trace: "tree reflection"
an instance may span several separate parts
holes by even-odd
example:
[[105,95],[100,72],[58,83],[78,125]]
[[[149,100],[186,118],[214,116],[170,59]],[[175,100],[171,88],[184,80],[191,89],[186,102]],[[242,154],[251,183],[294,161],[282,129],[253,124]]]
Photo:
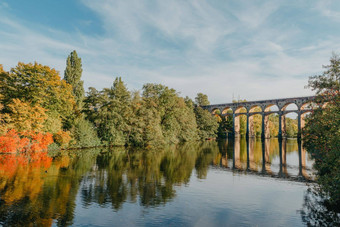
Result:
[[310,187],[306,192],[304,196],[304,201],[302,210],[300,210],[301,217],[303,222],[308,226],[340,226],[340,208],[338,207],[331,206],[326,196],[316,187]]
[[[75,199],[81,177],[91,166],[91,152],[86,155],[77,155],[75,152],[71,155],[61,155],[55,158],[52,163],[51,158],[44,156],[39,159],[30,157],[29,160],[25,157],[21,155],[17,156],[12,155],[0,156],[0,224],[7,226],[23,226],[28,225],[45,226],[52,225],[52,220],[56,218],[58,227],[72,224],[73,216],[73,211],[75,207]],[[1,171],[9,165],[11,166],[11,171]],[[10,165],[18,162],[18,165]]]
[[[82,206],[88,208],[94,204],[104,207],[108,207],[116,211],[120,210],[125,202],[139,203],[143,207],[155,207],[164,205],[175,197],[177,187],[188,184],[193,176],[202,179],[207,177],[209,166],[214,165],[220,168],[236,170],[238,168],[247,173],[252,172],[270,174],[271,170],[267,166],[280,155],[279,142],[273,141],[269,144],[262,144],[260,140],[246,142],[228,141],[222,142],[208,141],[208,142],[168,147],[161,150],[134,150],[123,148],[104,149],[100,150],[76,151],[65,152],[54,157],[52,161],[49,157],[32,158],[28,161],[24,157],[5,155],[0,156],[0,225],[26,225],[30,223],[34,225],[51,225],[54,220],[58,226],[67,226],[73,224],[74,214],[76,205],[76,196],[80,194]],[[309,214],[313,212],[306,201],[305,220],[310,219]],[[297,150],[295,145],[287,143],[287,153]],[[302,164],[302,149],[299,154]],[[234,168],[230,164],[232,159]]]
[[179,147],[169,147],[166,149],[158,151],[130,151],[122,149],[117,149],[98,156],[96,161],[97,169],[89,172],[83,181],[82,190],[82,196],[85,206],[90,206],[92,202],[105,206],[111,202],[113,210],[119,210],[124,202],[128,200],[134,202],[139,201],[142,206],[153,207],[163,204],[175,197],[176,194],[174,186],[178,186],[189,182],[193,168],[196,168],[197,177],[202,178],[206,176],[209,165],[213,162],[214,158],[219,154],[217,143],[213,142],[209,142],[201,144],[189,144]]

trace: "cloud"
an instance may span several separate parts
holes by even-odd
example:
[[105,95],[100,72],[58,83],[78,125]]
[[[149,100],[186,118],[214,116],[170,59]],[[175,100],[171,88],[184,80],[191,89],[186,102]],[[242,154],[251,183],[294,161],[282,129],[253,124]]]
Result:
[[323,1],[318,3],[314,9],[319,12],[324,16],[331,19],[336,20],[334,21],[339,22],[340,20],[340,9],[339,2],[335,0],[325,0]]
[[[315,16],[315,7],[306,8],[301,14],[294,14],[301,11],[301,5],[289,6],[283,1],[206,1],[138,1],[80,0],[83,5],[95,13],[99,21],[88,18],[82,22],[103,28],[102,34],[87,34],[79,28],[72,32],[43,26],[12,14],[0,5],[1,20],[0,25],[0,61],[7,69],[16,65],[18,61],[30,62],[34,61],[54,67],[63,74],[67,55],[75,49],[82,58],[85,87],[93,86],[99,89],[111,86],[114,76],[122,76],[130,89],[140,89],[144,83],[161,83],[174,88],[180,92],[193,98],[199,92],[207,93],[212,103],[230,102],[233,95],[250,100],[308,95],[313,94],[304,88],[310,75],[319,74],[322,70],[321,65],[327,63],[332,51],[339,51],[338,32],[340,27],[337,23],[328,21],[329,14],[323,13]],[[330,23],[335,29],[329,32],[305,24],[305,18],[311,18],[310,24],[318,22]],[[327,32],[320,37],[321,32]]]

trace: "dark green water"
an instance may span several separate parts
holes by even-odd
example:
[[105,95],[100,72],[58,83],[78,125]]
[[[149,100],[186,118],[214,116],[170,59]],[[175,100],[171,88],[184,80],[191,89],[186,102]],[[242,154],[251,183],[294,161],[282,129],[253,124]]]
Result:
[[0,155],[0,225],[74,226],[162,226],[166,225],[177,226],[304,226],[300,212],[304,207],[304,197],[308,187],[305,183],[312,180],[312,163],[309,156],[296,140],[285,140],[281,143],[276,139],[267,140],[263,145],[260,140],[251,140],[240,139],[233,141],[213,141],[202,143],[190,144],[153,151],[127,150],[123,148],[71,151],[60,154],[51,161],[47,160],[30,163],[14,161],[13,155]]

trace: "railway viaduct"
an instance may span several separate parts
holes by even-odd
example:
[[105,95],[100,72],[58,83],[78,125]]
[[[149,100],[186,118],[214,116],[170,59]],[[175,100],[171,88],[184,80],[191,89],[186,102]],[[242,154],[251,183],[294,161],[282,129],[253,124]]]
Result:
[[[269,127],[268,118],[270,114],[278,114],[279,118],[279,128],[278,137],[280,138],[285,137],[285,133],[286,129],[285,124],[285,115],[289,113],[297,113],[298,117],[298,135],[300,138],[301,130],[304,126],[304,116],[307,112],[311,112],[315,104],[313,104],[314,96],[309,96],[307,97],[303,97],[285,98],[264,100],[256,101],[238,102],[201,106],[202,108],[207,110],[213,114],[220,113],[224,117],[228,116],[232,116],[233,122],[233,135],[237,138],[240,134],[240,115],[246,115],[247,119],[246,137],[251,137],[255,136],[253,128],[253,116],[257,114],[262,115],[262,138],[269,138]],[[297,108],[296,110],[286,110],[287,106],[291,104],[295,104]],[[276,106],[278,110],[272,110],[269,108]]]

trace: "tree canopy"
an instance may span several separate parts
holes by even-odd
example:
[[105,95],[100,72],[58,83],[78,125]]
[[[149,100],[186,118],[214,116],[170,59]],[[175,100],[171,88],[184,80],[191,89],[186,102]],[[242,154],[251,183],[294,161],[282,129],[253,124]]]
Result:
[[309,83],[309,87],[316,91],[317,95],[315,102],[319,105],[325,108],[319,108],[313,111],[311,115],[307,119],[306,127],[303,130],[303,137],[304,145],[311,154],[315,162],[314,167],[317,171],[317,175],[318,189],[320,193],[328,198],[327,203],[333,207],[337,207],[339,213],[340,201],[340,59],[338,55],[333,55],[330,60],[330,65],[324,66],[325,70],[323,74],[310,77]]

